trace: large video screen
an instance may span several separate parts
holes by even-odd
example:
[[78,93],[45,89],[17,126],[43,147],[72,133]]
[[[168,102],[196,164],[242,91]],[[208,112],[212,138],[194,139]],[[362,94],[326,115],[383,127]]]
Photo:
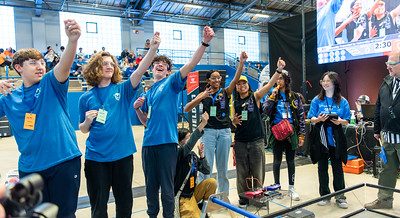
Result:
[[317,41],[318,63],[320,64],[351,60],[385,55],[395,49],[400,49],[400,0],[317,0]]

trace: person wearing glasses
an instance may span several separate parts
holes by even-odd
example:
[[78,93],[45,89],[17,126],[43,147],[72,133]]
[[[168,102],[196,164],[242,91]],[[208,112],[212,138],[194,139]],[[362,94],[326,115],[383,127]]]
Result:
[[[313,126],[309,136],[310,144],[310,156],[313,163],[318,163],[319,193],[323,196],[331,193],[329,186],[329,176],[328,171],[329,165],[329,161],[332,168],[333,178],[333,187],[336,192],[345,188],[345,184],[344,175],[342,167],[342,163],[346,164],[347,160],[347,144],[342,125],[348,125],[351,117],[349,102],[341,94],[341,84],[337,72],[328,71],[323,74],[320,81],[320,85],[321,89],[319,94],[311,101],[310,109],[307,116],[314,125]],[[335,196],[337,207],[344,209],[349,208],[344,194]],[[318,206],[325,206],[331,203],[329,197],[318,202]]]
[[[204,144],[205,156],[211,169],[213,169],[214,157],[215,157],[217,169],[218,191],[224,194],[225,197],[229,196],[229,182],[227,177],[229,152],[232,141],[231,136],[231,120],[229,116],[230,114],[230,101],[232,92],[233,92],[243,70],[244,64],[248,57],[244,50],[239,57],[239,63],[234,77],[227,88],[223,88],[221,85],[222,77],[218,71],[209,71],[206,76],[207,84],[207,88],[195,98],[185,106],[185,112],[191,111],[195,107],[201,103],[203,104],[203,110],[207,112],[210,117],[208,123],[204,129],[204,134],[202,137],[202,141]],[[199,174],[200,181],[211,177],[210,175]]]
[[76,135],[67,110],[67,96],[69,81],[70,68],[73,62],[81,32],[80,26],[75,20],[67,19],[64,23],[65,33],[68,38],[68,43],[59,63],[46,74],[46,63],[42,54],[37,50],[32,48],[19,50],[14,54],[12,65],[22,79],[23,83],[20,87],[14,88],[10,80],[0,80],[0,91],[4,96],[0,96],[0,117],[7,116],[12,128],[20,153],[18,165],[19,177],[22,178],[36,172],[44,179],[43,198],[43,202],[55,203],[59,208],[58,217],[75,217],[80,183],[81,155],[77,144]]
[[[378,185],[392,188],[396,187],[397,176],[399,167],[400,147],[400,99],[399,95],[400,81],[400,52],[396,51],[391,53],[386,63],[389,74],[385,78],[380,88],[376,104],[376,108],[374,122],[374,137],[382,142],[383,149],[388,163],[384,163],[383,168],[379,176]],[[367,209],[389,209],[393,208],[393,191],[381,189],[379,189],[378,198],[373,202],[363,205]]]
[[107,217],[107,205],[109,197],[110,188],[112,188],[116,206],[116,217],[131,217],[133,202],[133,198],[131,189],[132,185],[133,169],[133,155],[136,151],[131,125],[131,119],[129,115],[132,100],[142,92],[141,78],[144,73],[149,67],[155,55],[160,43],[159,33],[157,31],[153,36],[150,49],[148,54],[139,65],[137,69],[131,74],[128,80],[121,82],[122,76],[117,60],[108,52],[102,51],[91,57],[86,67],[84,68],[83,75],[89,85],[94,87],[82,95],[79,100],[79,128],[83,134],[89,132],[89,136],[86,141],[85,166],[85,175],[87,183],[87,189],[91,207],[91,217]]

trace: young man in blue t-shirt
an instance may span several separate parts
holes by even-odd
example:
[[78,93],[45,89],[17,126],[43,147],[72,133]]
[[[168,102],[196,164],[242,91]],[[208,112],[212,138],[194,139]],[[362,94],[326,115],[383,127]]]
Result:
[[143,125],[147,126],[144,133],[142,156],[142,164],[145,176],[147,204],[148,208],[147,213],[151,218],[156,217],[159,212],[159,201],[158,192],[161,185],[161,196],[163,208],[163,217],[174,217],[174,179],[176,167],[177,157],[178,134],[177,129],[178,115],[177,106],[179,93],[183,90],[188,73],[198,64],[214,35],[212,28],[205,26],[203,33],[203,39],[202,43],[196,51],[190,61],[182,67],[179,71],[167,77],[171,72],[172,64],[170,59],[165,56],[158,56],[153,61],[153,67],[154,83],[143,99],[142,97],[135,101],[134,107],[139,119]]
[[77,208],[77,200],[80,183],[81,153],[78,147],[75,132],[70,120],[67,107],[68,78],[70,68],[73,62],[78,40],[81,34],[81,30],[76,20],[64,20],[65,30],[68,40],[68,44],[58,64],[51,71],[46,74],[46,64],[41,53],[35,49],[21,49],[14,55],[13,64],[14,69],[21,75],[24,84],[14,90],[11,89],[10,81],[0,81],[0,88],[4,96],[0,96],[0,117],[7,116],[11,125],[12,130],[18,145],[18,149],[21,154],[19,158],[19,174],[21,178],[33,173],[39,173],[44,180],[43,197],[43,202],[55,203],[59,208],[58,217],[75,217],[75,212]]

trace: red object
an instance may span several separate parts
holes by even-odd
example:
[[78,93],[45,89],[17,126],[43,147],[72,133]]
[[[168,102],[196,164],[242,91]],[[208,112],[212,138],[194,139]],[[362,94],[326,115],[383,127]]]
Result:
[[344,172],[348,173],[357,174],[361,174],[363,172],[364,168],[364,163],[362,159],[356,159],[354,160],[349,160],[346,165],[342,164],[343,170]]
[[293,128],[288,119],[283,119],[277,124],[271,127],[271,130],[273,134],[277,140],[282,141],[286,139],[294,133]]
[[263,194],[263,190],[257,190],[255,191],[251,191],[245,192],[246,197],[253,198],[259,196],[261,196]]
[[196,72],[192,72],[188,74],[187,79],[187,91],[188,95],[190,94],[199,87],[199,74],[197,70]]

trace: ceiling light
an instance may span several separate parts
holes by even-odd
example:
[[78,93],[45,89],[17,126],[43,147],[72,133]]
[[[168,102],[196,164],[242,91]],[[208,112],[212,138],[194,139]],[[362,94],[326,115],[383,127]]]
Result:
[[258,17],[265,18],[269,18],[270,16],[266,14],[256,14],[253,16]]
[[185,4],[184,7],[185,8],[201,9],[204,8],[202,6],[198,5],[189,4]]

